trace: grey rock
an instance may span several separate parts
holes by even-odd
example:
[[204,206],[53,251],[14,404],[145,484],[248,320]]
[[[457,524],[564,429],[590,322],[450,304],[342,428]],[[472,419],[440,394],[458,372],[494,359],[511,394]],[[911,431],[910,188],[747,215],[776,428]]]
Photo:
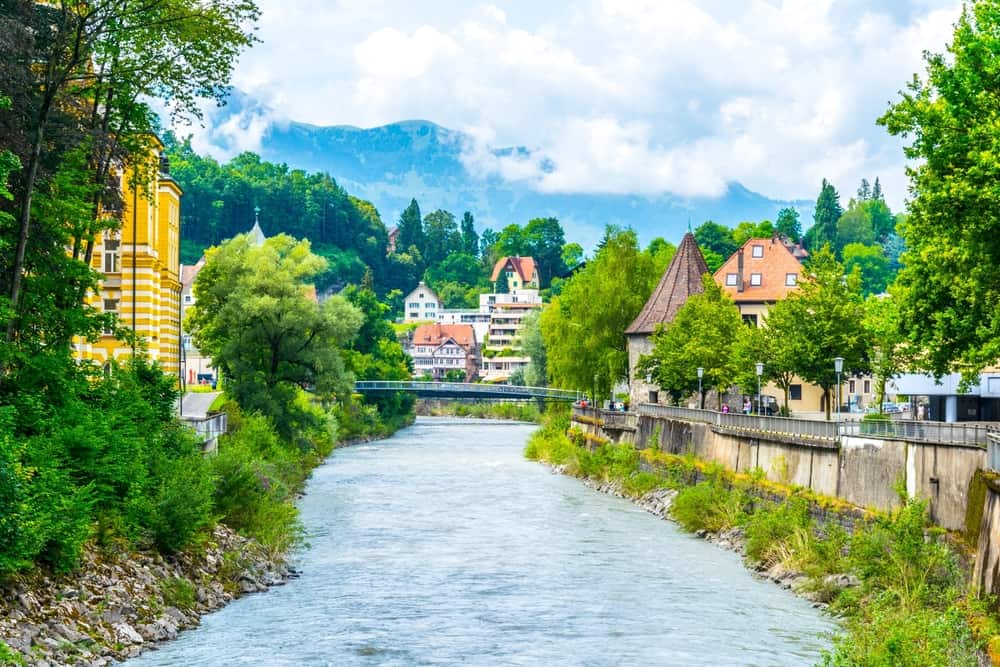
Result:
[[125,622],[113,623],[113,627],[117,640],[129,644],[141,644],[145,641],[141,634],[135,630],[132,626]]

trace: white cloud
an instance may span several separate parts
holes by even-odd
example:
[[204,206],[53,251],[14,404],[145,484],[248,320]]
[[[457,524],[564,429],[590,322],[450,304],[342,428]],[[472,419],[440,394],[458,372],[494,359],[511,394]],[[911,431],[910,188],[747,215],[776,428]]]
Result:
[[[425,118],[472,134],[463,156],[470,170],[531,184],[542,191],[715,194],[733,179],[772,197],[812,198],[825,176],[849,194],[861,177],[880,177],[894,206],[901,204],[905,183],[901,145],[874,122],[913,73],[922,70],[921,51],[943,51],[960,10],[960,0],[915,0],[871,4],[860,0],[671,0],[583,0],[575,5],[519,0],[469,7],[467,2],[405,3],[400,0],[340,0],[331,4],[262,0],[261,44],[245,56],[233,83],[273,106],[278,117],[320,124],[378,125],[408,118]],[[212,129],[207,139],[234,149],[254,147],[268,118],[258,112]],[[528,146],[532,152],[496,155],[493,147]]]

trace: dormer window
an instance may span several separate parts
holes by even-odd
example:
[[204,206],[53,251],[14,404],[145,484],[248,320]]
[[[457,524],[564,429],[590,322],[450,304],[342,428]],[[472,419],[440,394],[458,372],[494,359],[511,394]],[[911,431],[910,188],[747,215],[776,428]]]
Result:
[[752,245],[752,258],[762,258],[764,253],[764,249],[763,245]]

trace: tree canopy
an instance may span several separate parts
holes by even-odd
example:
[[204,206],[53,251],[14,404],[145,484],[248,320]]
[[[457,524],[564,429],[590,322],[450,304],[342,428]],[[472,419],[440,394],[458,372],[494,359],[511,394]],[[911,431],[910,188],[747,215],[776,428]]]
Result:
[[981,0],[966,4],[946,54],[926,53],[926,71],[923,77],[914,76],[895,104],[878,120],[891,134],[911,139],[904,152],[910,161],[907,171],[910,181],[909,212],[901,231],[907,247],[898,279],[900,306],[913,340],[927,349],[929,369],[938,374],[961,370],[966,379],[972,379],[981,368],[1000,359],[1000,251],[1000,152],[997,147],[1000,136],[1000,107],[996,103],[996,64],[1000,59],[1000,4],[993,0]]

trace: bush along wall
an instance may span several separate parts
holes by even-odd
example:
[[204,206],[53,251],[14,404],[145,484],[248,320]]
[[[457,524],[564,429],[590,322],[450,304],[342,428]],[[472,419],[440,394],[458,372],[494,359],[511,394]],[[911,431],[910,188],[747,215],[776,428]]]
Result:
[[653,448],[637,451],[633,446],[591,442],[580,430],[571,429],[568,414],[550,417],[528,442],[526,457],[551,465],[599,489],[631,499],[699,535],[743,553],[747,566],[830,609],[841,621],[842,629],[823,658],[825,666],[867,665],[876,666],[979,665],[981,656],[1000,647],[1000,625],[987,603],[971,594],[963,542],[930,524],[926,502],[902,496],[902,507],[888,514],[862,510],[837,499],[820,496],[805,489],[766,480],[764,470],[742,475],[692,457],[668,454]]

